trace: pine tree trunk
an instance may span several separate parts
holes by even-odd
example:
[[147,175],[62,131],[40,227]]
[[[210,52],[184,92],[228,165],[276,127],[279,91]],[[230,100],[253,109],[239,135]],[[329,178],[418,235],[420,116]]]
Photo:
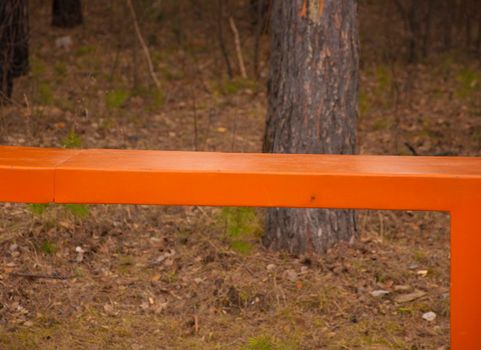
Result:
[[8,0],[10,1],[0,2],[0,103],[2,104],[8,101],[11,97],[13,89],[13,79],[25,74],[28,70],[28,30],[28,5],[27,0]]
[[83,23],[83,18],[81,2],[80,0],[53,0],[52,11],[52,26],[60,27],[65,28],[69,28],[77,26]]
[[[272,25],[271,68],[268,89],[268,111],[264,147],[264,152],[285,153],[318,153],[353,154],[355,149],[358,85],[358,49],[357,4],[356,0],[292,0],[292,1],[273,1]],[[298,209],[275,208],[268,210],[266,231],[263,244],[274,249],[283,249],[295,254],[310,252],[321,253],[340,240],[353,240],[357,235],[354,212],[350,210]]]

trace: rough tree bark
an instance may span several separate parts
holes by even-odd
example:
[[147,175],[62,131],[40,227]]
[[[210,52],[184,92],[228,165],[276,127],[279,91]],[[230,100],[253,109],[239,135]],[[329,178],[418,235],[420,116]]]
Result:
[[[268,88],[268,109],[264,148],[264,152],[285,153],[319,153],[352,154],[355,150],[358,85],[358,60],[357,0],[290,0],[292,1],[273,1],[272,24],[271,67]],[[321,253],[340,240],[354,240],[357,234],[354,211],[348,210],[294,209],[275,208],[268,211],[264,243],[268,247],[285,250],[295,254],[310,252]]]
[[52,26],[66,28],[71,28],[79,25],[83,23],[83,18],[81,2],[80,0],[53,0],[52,7]]
[[13,79],[22,75],[28,71],[28,15],[27,0],[9,0],[0,2],[0,103],[6,103],[11,97],[13,89]]

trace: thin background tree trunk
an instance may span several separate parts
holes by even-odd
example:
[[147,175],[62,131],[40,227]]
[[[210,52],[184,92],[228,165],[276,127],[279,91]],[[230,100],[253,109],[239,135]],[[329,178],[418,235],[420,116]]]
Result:
[[454,28],[455,16],[455,7],[452,0],[445,0],[443,8],[444,16],[445,15],[443,29],[444,27],[444,37],[443,35],[444,50],[447,51],[452,48],[452,37]]
[[[357,2],[353,0],[292,0],[292,1],[273,1],[272,25],[271,68],[268,89],[268,111],[264,147],[264,152],[285,153],[321,153],[352,154],[355,150],[355,141],[358,91],[358,49]],[[321,253],[340,240],[353,240],[357,234],[354,211],[348,210],[292,209],[275,208],[268,210],[266,231],[264,237],[264,244],[270,248],[287,250],[293,253],[316,252]]]
[[69,28],[77,26],[83,23],[83,18],[81,2],[80,0],[53,0],[52,7],[52,26],[60,27],[65,28]]
[[10,0],[8,1],[0,1],[0,103],[5,103],[10,99],[13,89],[13,79],[18,77],[27,73],[29,62],[28,37],[29,33],[28,20],[28,4],[27,0]]
[[230,79],[234,78],[233,77],[233,72],[232,67],[226,45],[224,36],[223,25],[223,20],[224,10],[223,3],[224,5],[224,0],[218,0],[218,4],[217,25],[217,29],[219,45],[225,62],[226,64],[227,72]]

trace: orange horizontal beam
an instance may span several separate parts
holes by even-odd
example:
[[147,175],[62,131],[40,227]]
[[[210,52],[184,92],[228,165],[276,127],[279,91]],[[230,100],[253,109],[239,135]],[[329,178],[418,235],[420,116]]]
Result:
[[449,211],[451,215],[451,348],[456,349],[481,349],[481,302],[478,296],[481,289],[481,158],[453,157],[414,157],[323,155],[255,154],[106,150],[69,150],[5,147],[0,147],[0,201],[21,202],[99,203],[182,205],[304,207],[427,210]]
[[76,150],[0,147],[0,201],[30,202],[155,204],[168,205],[215,205],[356,208],[389,209],[450,210],[455,204],[481,200],[481,160],[477,158],[311,155],[215,153],[117,150]]
[[40,203],[55,202],[54,190],[55,168],[74,154],[78,152],[73,150],[29,148],[25,148],[2,146],[0,149],[0,201],[5,202],[19,202]]

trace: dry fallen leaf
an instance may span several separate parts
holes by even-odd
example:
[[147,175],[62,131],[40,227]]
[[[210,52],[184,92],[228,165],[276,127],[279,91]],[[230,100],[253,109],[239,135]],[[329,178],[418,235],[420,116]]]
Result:
[[398,296],[394,298],[394,301],[398,303],[405,303],[413,301],[422,297],[426,295],[426,292],[425,292],[417,290],[413,292],[408,294],[403,294]]
[[407,285],[398,285],[394,286],[394,291],[399,292],[406,292],[412,289],[411,286]]
[[375,290],[370,293],[373,297],[381,297],[386,295],[389,294],[389,291],[383,290]]
[[290,269],[284,271],[283,276],[284,278],[290,280],[288,281],[294,282],[296,281],[298,277],[296,272],[294,270]]
[[103,307],[104,311],[109,315],[114,316],[118,314],[114,309],[113,305],[109,304],[105,304]]
[[437,315],[434,312],[430,311],[431,312],[427,312],[422,315],[422,318],[427,321],[431,322],[435,320]]
[[417,272],[417,276],[418,275],[422,277],[424,277],[428,274],[428,270],[418,270]]

